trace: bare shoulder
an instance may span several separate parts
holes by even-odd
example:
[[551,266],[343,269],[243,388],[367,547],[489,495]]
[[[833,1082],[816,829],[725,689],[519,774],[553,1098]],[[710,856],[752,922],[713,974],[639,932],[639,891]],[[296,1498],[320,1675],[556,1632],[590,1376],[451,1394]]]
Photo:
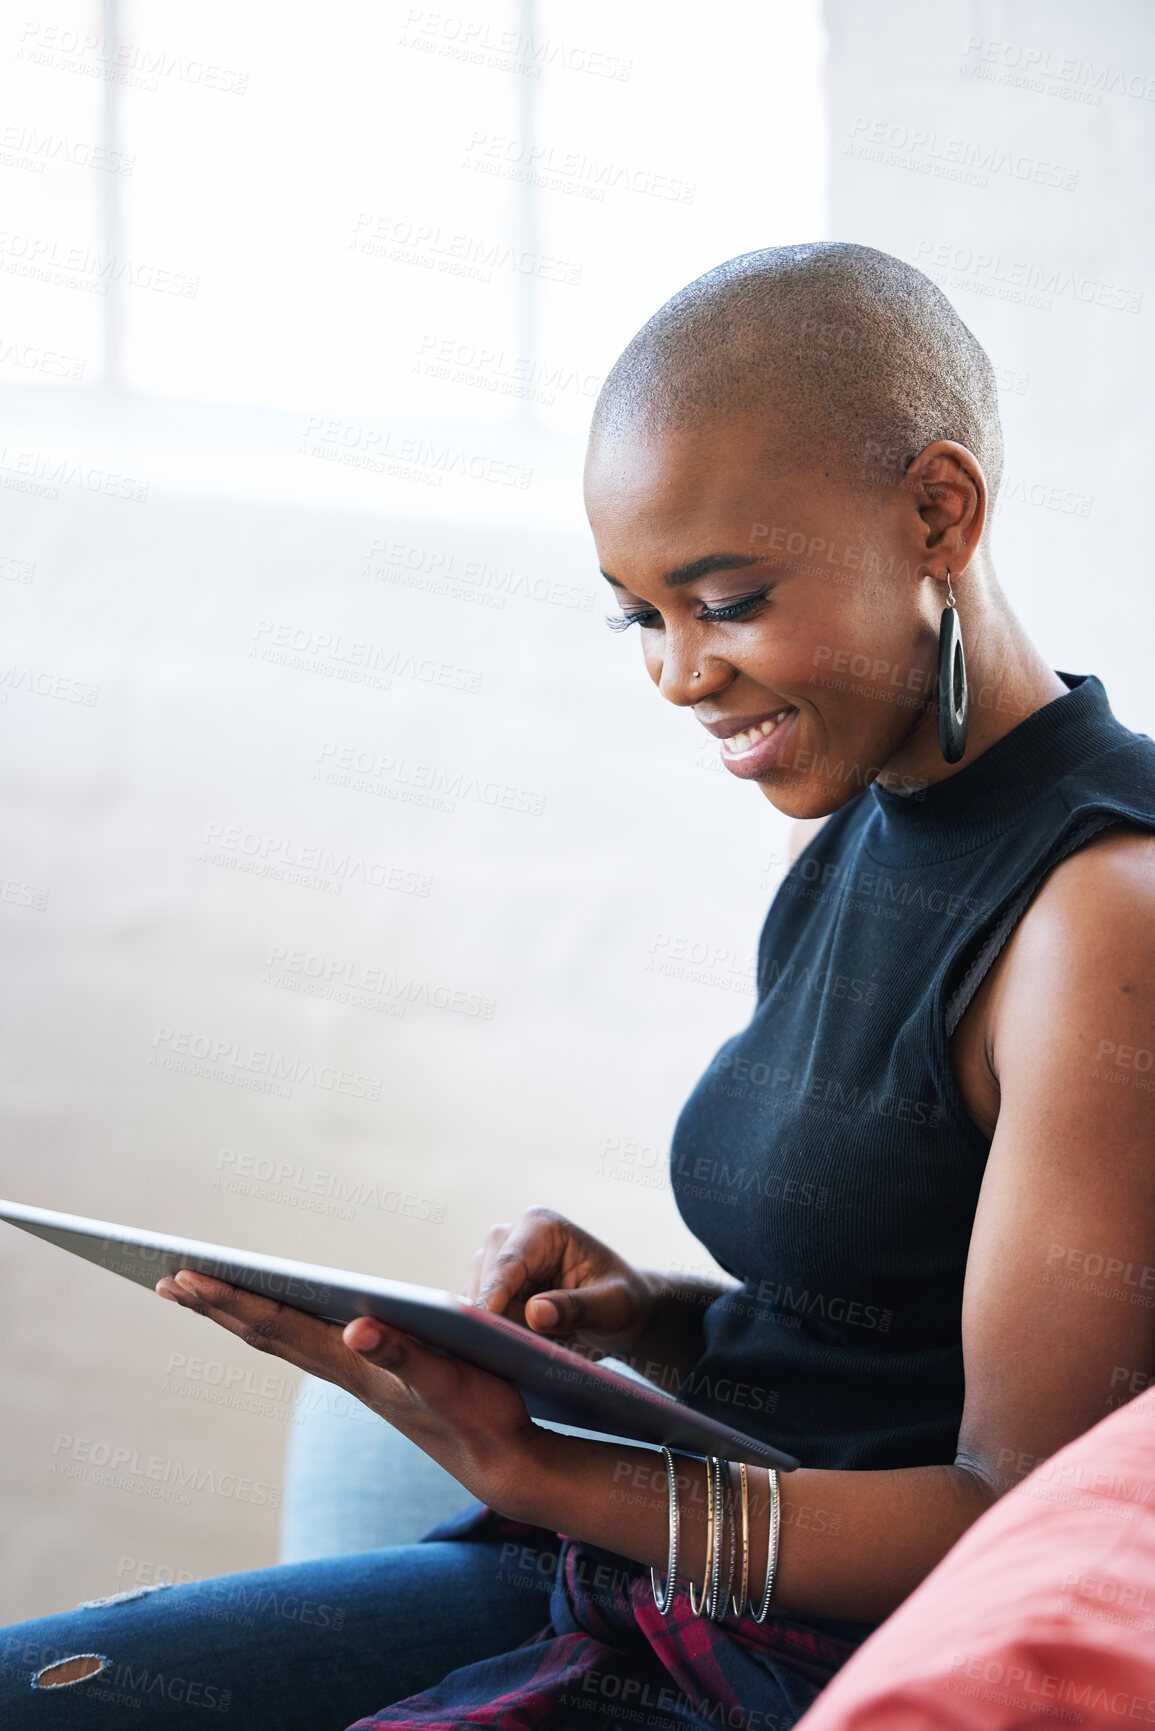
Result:
[[1042,1049],[1076,1062],[1061,1093],[1067,1096],[1077,1087],[1084,1095],[1105,1060],[1115,1069],[1119,1049],[1146,1052],[1139,1065],[1155,1065],[1150,1049],[1155,1045],[1155,835],[1120,828],[1098,836],[1049,872],[1009,942],[987,1003],[987,1048],[1005,1098],[1008,1069],[1052,1067]]
[[1081,989],[1092,988],[1099,1003],[1115,994],[1155,997],[1155,983],[1145,965],[1151,961],[1155,942],[1155,835],[1118,828],[1093,839],[1051,871],[1032,900],[1009,945],[1003,999],[1021,1004],[1062,980],[1079,979]]
[[1155,1373],[1155,1265],[1151,1252],[1151,1222],[1155,1214],[1155,837],[1121,829],[1096,838],[1049,873],[1005,949],[986,1005],[988,1052],[998,1083],[998,1108],[969,1250],[963,1311],[967,1398],[959,1458],[977,1462],[989,1483],[1015,1477],[1105,1415],[1120,1388],[1133,1388]]
[[1113,895],[1103,892],[1134,893],[1141,900],[1155,892],[1155,834],[1120,825],[1106,830],[1091,839],[1049,873],[1031,907],[1047,904],[1057,918],[1078,913],[1081,920],[1097,910],[1109,914],[1115,906]]

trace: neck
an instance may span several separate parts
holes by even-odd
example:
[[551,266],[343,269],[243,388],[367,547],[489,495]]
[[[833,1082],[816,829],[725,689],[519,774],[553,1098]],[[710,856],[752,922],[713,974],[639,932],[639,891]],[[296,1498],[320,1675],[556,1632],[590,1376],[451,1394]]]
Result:
[[944,780],[965,767],[1037,709],[1065,693],[1068,689],[1046,662],[1011,609],[990,571],[984,582],[971,585],[969,593],[956,604],[962,637],[968,689],[967,745],[964,755],[956,764],[945,763],[938,746],[936,705],[929,701],[915,728],[877,776],[880,786],[901,792],[914,782],[929,784]]

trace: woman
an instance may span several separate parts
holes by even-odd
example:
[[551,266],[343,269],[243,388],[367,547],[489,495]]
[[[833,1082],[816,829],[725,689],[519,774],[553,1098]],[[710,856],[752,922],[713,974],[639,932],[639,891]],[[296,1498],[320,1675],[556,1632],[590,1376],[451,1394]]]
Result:
[[[168,1670],[240,1710],[246,1728],[415,1725],[793,1725],[831,1674],[1006,1487],[1104,1414],[1120,1367],[1155,1369],[1155,1323],[1146,1257],[1155,1210],[1150,1063],[1155,992],[1155,743],[1119,725],[1095,676],[1054,673],[1026,636],[996,582],[986,529],[1003,462],[993,376],[988,358],[934,285],[904,263],[864,247],[822,244],[745,254],[689,285],[645,326],[611,371],[596,408],[585,481],[600,566],[661,693],[717,736],[723,765],[801,823],[797,853],[764,923],[751,1024],[720,1049],[678,1118],[670,1166],[680,1212],[732,1283],[643,1272],[544,1206],[491,1230],[470,1271],[469,1296],[544,1332],[620,1356],[698,1408],[792,1451],[804,1464],[780,1480],[776,1568],[768,1474],[749,1469],[746,1569],[737,1557],[740,1471],[730,1462],[708,1487],[705,1461],[676,1458],[680,1542],[674,1593],[663,1613],[672,1489],[654,1452],[542,1430],[510,1386],[365,1318],[340,1330],[189,1273],[158,1283],[161,1294],[350,1391],[439,1461],[478,1501],[417,1545],[167,1589],[5,1630],[4,1701],[13,1724],[118,1724]],[[750,1593],[690,1602],[724,1551]],[[302,1594],[329,1612],[322,1627],[290,1621],[282,1606]],[[235,1607],[266,1592],[272,1605],[243,1630]]]

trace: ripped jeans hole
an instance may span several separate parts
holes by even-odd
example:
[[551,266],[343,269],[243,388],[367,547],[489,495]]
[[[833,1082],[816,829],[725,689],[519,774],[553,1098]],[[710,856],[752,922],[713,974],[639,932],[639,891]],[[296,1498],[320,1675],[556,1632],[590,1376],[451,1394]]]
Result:
[[74,1684],[98,1674],[106,1668],[110,1661],[106,1656],[93,1653],[72,1655],[44,1667],[32,1675],[31,1686],[35,1688],[55,1688]]

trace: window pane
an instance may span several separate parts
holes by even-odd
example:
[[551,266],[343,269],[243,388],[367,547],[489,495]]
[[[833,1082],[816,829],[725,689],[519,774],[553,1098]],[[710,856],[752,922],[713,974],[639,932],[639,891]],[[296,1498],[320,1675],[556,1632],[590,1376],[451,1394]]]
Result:
[[[239,8],[232,0],[142,0],[125,4],[125,36],[148,44],[157,88],[124,90],[124,138],[138,159],[127,202],[126,227],[132,246],[169,270],[168,289],[136,296],[127,346],[127,382],[143,391],[256,405],[454,420],[503,420],[511,414],[510,398],[454,380],[454,355],[514,348],[515,276],[506,256],[514,236],[517,188],[505,179],[473,172],[467,164],[471,135],[480,128],[513,125],[519,80],[502,68],[474,64],[434,33],[404,28],[411,7],[355,0],[327,10],[301,1]],[[514,0],[490,0],[475,12],[496,39],[513,24]]]
[[124,274],[126,260],[109,256],[101,226],[102,199],[132,166],[108,154],[102,130],[102,103],[109,67],[100,34],[100,7],[89,0],[53,0],[52,6],[9,9],[0,56],[0,276],[4,312],[0,327],[0,378],[27,383],[93,380],[101,366],[102,317],[112,281]]

